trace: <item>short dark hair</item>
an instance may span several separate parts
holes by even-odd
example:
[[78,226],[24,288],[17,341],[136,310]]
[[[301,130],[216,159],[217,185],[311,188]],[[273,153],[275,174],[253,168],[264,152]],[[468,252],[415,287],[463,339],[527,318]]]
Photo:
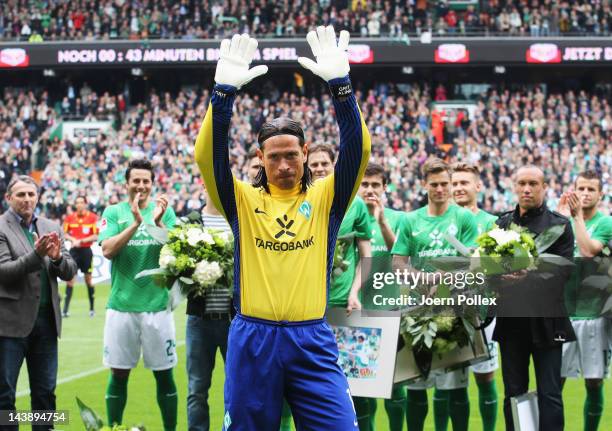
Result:
[[77,195],[75,199],[75,204],[78,199],[83,199],[86,204],[88,203],[88,199],[87,199],[86,195],[82,194],[78,194],[80,195]]
[[325,143],[318,143],[308,147],[308,154],[310,158],[310,155],[318,152],[322,152],[327,153],[332,163],[334,163],[336,155],[333,146],[329,144]]
[[598,190],[602,192],[603,185],[602,178],[600,174],[596,171],[594,170],[587,170],[582,172],[581,172],[577,175],[575,183],[577,182],[578,178],[583,178],[587,180],[597,180],[598,182]]
[[382,177],[383,185],[387,185],[387,180],[384,167],[380,164],[375,162],[369,162],[366,168],[364,173],[364,177],[371,176],[379,175]]
[[145,159],[134,159],[129,162],[128,167],[126,171],[125,177],[127,182],[129,182],[131,171],[134,169],[148,170],[151,174],[151,181],[154,181],[155,176],[152,165],[150,161]]
[[304,133],[300,123],[287,117],[279,117],[263,124],[258,134],[258,142],[261,149],[263,150],[264,142],[271,137],[281,135],[289,135],[296,136],[299,140],[299,144],[302,148],[305,143]]
[[[300,147],[305,145],[304,133],[300,123],[287,117],[279,117],[263,124],[258,134],[258,143],[262,151],[264,151],[264,142],[271,137],[281,135],[290,135],[298,138]],[[265,167],[261,165],[258,173],[253,182],[253,186],[257,188],[262,187],[269,193],[269,189],[267,176],[265,172]],[[301,180],[301,192],[305,192],[312,183],[312,174],[305,161],[304,166],[304,173]]]
[[448,164],[441,159],[437,158],[431,158],[425,162],[422,168],[422,176],[424,180],[427,180],[428,176],[432,174],[437,174],[443,172],[447,172],[450,176],[450,168]]
[[36,190],[37,196],[39,193],[39,187],[35,180],[31,177],[27,175],[18,175],[11,180],[7,186],[6,193],[6,194],[10,196],[15,185],[19,182],[23,182],[34,186]]

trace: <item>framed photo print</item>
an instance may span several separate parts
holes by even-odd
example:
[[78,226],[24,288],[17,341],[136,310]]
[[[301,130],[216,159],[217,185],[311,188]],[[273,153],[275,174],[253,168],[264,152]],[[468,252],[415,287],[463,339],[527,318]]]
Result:
[[344,308],[329,308],[326,315],[327,319],[333,330],[338,344],[339,356],[338,362],[347,377],[352,395],[361,397],[380,398],[391,398],[398,341],[400,320],[400,316],[368,317],[362,315],[361,311],[355,311],[348,317]]

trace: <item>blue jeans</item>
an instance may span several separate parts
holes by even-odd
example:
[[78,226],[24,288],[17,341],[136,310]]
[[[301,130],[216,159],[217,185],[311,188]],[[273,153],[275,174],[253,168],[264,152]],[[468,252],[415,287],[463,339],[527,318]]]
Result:
[[[58,364],[58,354],[57,333],[53,317],[50,313],[40,313],[30,334],[25,338],[0,337],[0,410],[15,410],[16,387],[20,369],[25,358],[29,376],[32,410],[55,410],[56,406],[55,392]],[[0,426],[0,431],[17,431],[18,426]],[[47,431],[50,426],[33,426],[34,431]]]
[[189,315],[187,319],[186,340],[188,385],[187,409],[188,413],[188,431],[209,431],[210,424],[208,400],[208,393],[211,383],[211,379],[218,347],[221,351],[224,362],[226,357],[228,333],[230,324],[229,320],[205,320],[200,317]]

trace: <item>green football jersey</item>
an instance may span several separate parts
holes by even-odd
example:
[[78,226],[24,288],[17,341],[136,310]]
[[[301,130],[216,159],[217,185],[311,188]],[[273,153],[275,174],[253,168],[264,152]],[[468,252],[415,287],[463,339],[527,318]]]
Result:
[[344,247],[344,259],[348,264],[348,268],[340,275],[332,278],[329,294],[329,306],[346,306],[354,278],[355,271],[359,257],[356,239],[365,239],[369,240],[371,236],[368,211],[367,206],[363,200],[357,196],[352,203],[346,213],[340,227],[336,247]]
[[[374,299],[376,295],[386,298],[395,298],[399,296],[399,289],[397,285],[393,284],[386,284],[382,289],[373,289],[373,278],[375,273],[388,273],[393,271],[391,250],[388,249],[381,231],[379,223],[374,216],[369,215],[372,237],[371,241],[372,255],[370,273],[361,293],[362,304],[365,309],[379,310],[392,309],[397,307],[377,305]],[[385,208],[384,213],[386,221],[392,231],[397,235],[402,219],[407,213]]]
[[475,246],[478,231],[474,216],[470,211],[455,205],[449,205],[447,211],[441,216],[428,216],[428,206],[409,212],[403,219],[391,254],[423,258],[432,258],[442,256],[455,256],[460,254],[446,239],[446,235],[453,236],[462,244],[469,247]]
[[[598,210],[591,219],[585,222],[585,225],[590,238],[601,242],[605,247],[612,238],[612,216],[606,216]],[[579,246],[575,240],[574,256],[580,256]],[[572,228],[575,230],[573,217],[571,220]]]
[[[111,291],[107,308],[125,312],[155,312],[164,310],[167,306],[168,290],[154,284],[151,277],[135,279],[136,275],[143,270],[159,268],[159,254],[162,246],[150,236],[146,229],[145,224],[153,225],[154,202],[150,202],[146,208],[140,210],[144,221],[128,242],[111,261]],[[98,241],[101,242],[120,233],[131,225],[135,221],[129,203],[123,202],[118,204],[107,207],[102,216]],[[162,218],[163,224],[170,229],[175,225],[176,217],[172,208],[168,207]]]
[[[391,255],[391,251],[388,249],[383,237],[379,224],[373,215],[368,214],[369,224],[370,222],[372,236],[371,240],[372,254],[373,257],[385,257]],[[384,208],[384,215],[387,223],[393,232],[397,233],[402,218],[406,213],[388,208]]]
[[493,228],[498,217],[487,212],[483,210],[479,209],[477,213],[473,214],[477,227],[478,235],[483,234],[481,233],[487,232]]
[[[596,318],[600,316],[599,312],[603,307],[607,298],[597,294],[593,294],[592,290],[586,289],[582,286],[582,282],[590,275],[595,275],[595,269],[597,266],[592,259],[582,259],[578,245],[575,239],[574,257],[575,256],[574,262],[578,267],[573,271],[568,283],[566,291],[566,304],[572,320],[579,320]],[[612,217],[604,215],[598,210],[591,219],[585,222],[586,229],[590,238],[598,241],[606,246],[612,238]],[[575,233],[575,226],[573,218],[569,219]]]

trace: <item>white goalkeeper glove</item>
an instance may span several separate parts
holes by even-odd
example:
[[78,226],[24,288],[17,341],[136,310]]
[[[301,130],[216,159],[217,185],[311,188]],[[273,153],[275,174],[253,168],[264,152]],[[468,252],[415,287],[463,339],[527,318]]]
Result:
[[249,69],[249,66],[253,59],[258,43],[254,38],[250,38],[247,34],[234,35],[231,40],[225,39],[221,42],[220,57],[216,67],[215,80],[217,84],[234,86],[238,89],[252,80],[257,77],[264,74],[268,71],[268,67],[264,65],[260,65]]
[[304,68],[308,69],[328,82],[333,79],[345,77],[349,73],[350,69],[347,52],[350,34],[344,30],[340,32],[339,42],[336,42],[336,33],[332,25],[326,27],[322,26],[317,27],[316,31],[310,31],[307,35],[307,40],[317,61],[315,62],[305,57],[299,57],[298,61]]

